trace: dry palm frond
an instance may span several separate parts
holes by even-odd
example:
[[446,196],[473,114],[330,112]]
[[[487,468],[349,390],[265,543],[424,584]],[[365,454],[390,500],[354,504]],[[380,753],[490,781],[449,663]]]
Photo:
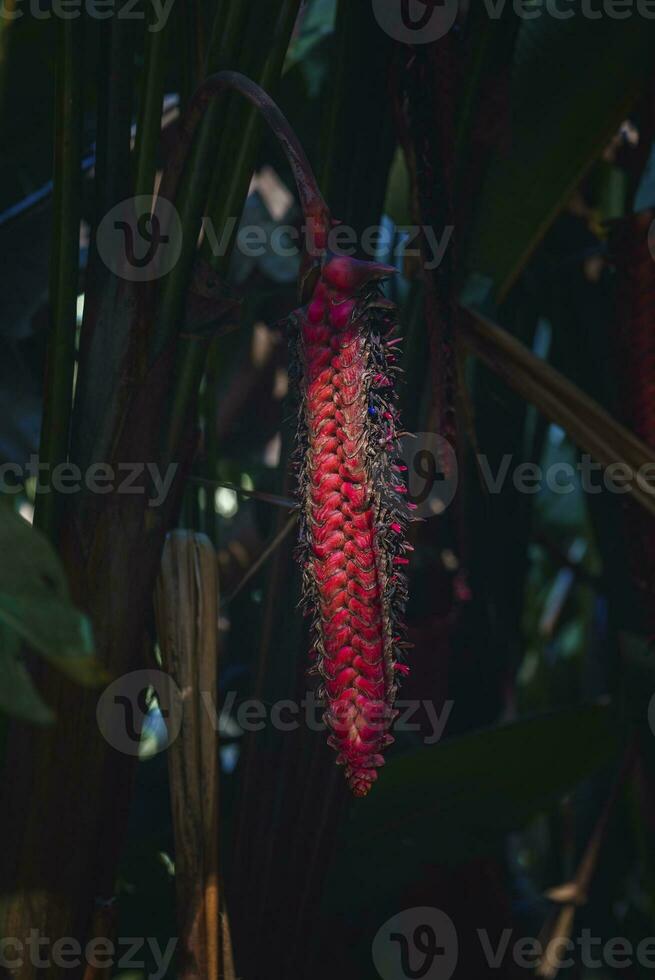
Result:
[[185,980],[197,977],[203,980],[230,980],[234,977],[232,951],[218,865],[218,811],[219,751],[218,738],[208,706],[217,704],[217,644],[218,588],[216,555],[212,544],[205,536],[180,530],[169,535],[165,546],[155,600],[157,631],[164,666],[182,693],[184,709],[180,733],[168,750],[172,810],[175,836],[177,897],[181,944],[179,974]]
[[619,773],[596,823],[572,880],[549,891],[546,895],[561,906],[553,919],[546,922],[540,937],[544,953],[535,971],[536,975],[544,980],[555,980],[571,947],[571,939],[577,908],[586,904],[593,877],[596,870],[611,818],[632,770],[636,757],[637,742],[633,739],[627,747]]

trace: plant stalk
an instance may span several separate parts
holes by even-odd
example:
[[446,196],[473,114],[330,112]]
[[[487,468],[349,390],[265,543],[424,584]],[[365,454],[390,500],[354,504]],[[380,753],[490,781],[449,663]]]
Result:
[[[80,203],[83,96],[83,19],[59,20],[55,99],[55,123],[53,235],[50,280],[51,332],[48,353],[44,407],[40,447],[40,462],[53,467],[67,460],[68,454],[73,396],[79,257]],[[39,498],[34,522],[52,539],[56,538],[57,497],[50,491]]]
[[145,70],[142,96],[136,134],[135,147],[134,196],[153,194],[156,168],[157,149],[160,137],[162,110],[169,43],[170,27],[174,20],[170,16],[165,26],[160,30],[146,31]]

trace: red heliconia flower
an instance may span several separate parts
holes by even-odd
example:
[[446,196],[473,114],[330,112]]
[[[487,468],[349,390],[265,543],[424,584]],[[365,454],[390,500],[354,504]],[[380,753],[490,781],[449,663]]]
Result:
[[[251,101],[268,121],[286,154],[298,188],[311,245],[302,260],[301,293],[304,299],[312,283],[308,304],[292,316],[301,397],[298,460],[301,507],[301,559],[303,563],[305,606],[314,613],[315,669],[322,675],[329,737],[355,796],[366,796],[384,760],[382,750],[393,741],[390,730],[396,711],[397,675],[408,672],[397,660],[403,634],[401,619],[406,598],[405,553],[410,549],[404,538],[407,510],[401,478],[405,468],[392,458],[397,450],[397,413],[393,402],[397,338],[390,337],[396,327],[396,307],[382,296],[380,281],[396,271],[390,267],[329,254],[327,246],[332,222],[301,144],[277,105],[260,87],[238,72],[222,71],[208,79],[192,98],[180,137],[186,155],[209,99],[225,89],[235,90]],[[165,187],[171,197],[186,157],[182,156],[170,169]]]
[[390,729],[397,712],[393,707],[397,691],[397,673],[407,669],[397,664],[400,620],[406,597],[404,567],[406,507],[393,458],[397,440],[397,414],[388,393],[393,390],[394,358],[386,342],[396,327],[395,308],[381,294],[380,281],[394,273],[394,268],[341,256],[326,256],[308,305],[294,316],[302,401],[298,458],[302,502],[301,559],[304,565],[305,603],[314,616],[314,646],[327,708],[324,718],[331,731],[328,743],[336,749],[350,788],[359,797],[367,795],[384,760],[382,752],[393,740]]

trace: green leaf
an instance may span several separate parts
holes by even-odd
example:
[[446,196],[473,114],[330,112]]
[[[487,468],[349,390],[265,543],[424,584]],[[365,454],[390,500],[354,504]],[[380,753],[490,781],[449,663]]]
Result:
[[303,15],[300,30],[290,43],[285,65],[285,72],[306,58],[320,43],[324,39],[333,33],[335,24],[337,7],[337,0],[310,0]]
[[555,19],[544,10],[540,16],[522,21],[515,51],[511,87],[511,150],[499,150],[490,165],[477,211],[478,217],[469,244],[468,269],[493,280],[496,296],[502,298],[514,282],[533,251],[586,172],[615,133],[651,70],[655,30],[655,23],[632,11],[625,21],[605,16],[592,21],[577,10],[570,20]]
[[613,710],[605,703],[567,709],[476,732],[389,760],[369,796],[356,804],[345,837],[357,851],[389,852],[389,839],[397,840],[399,853],[420,860],[458,861],[489,850],[503,835],[524,825],[530,818],[552,805],[558,798],[615,756],[618,746],[618,728]]
[[0,508],[0,548],[4,559],[0,565],[0,593],[11,595],[32,595],[36,594],[68,598],[68,589],[65,575],[55,552],[45,537],[34,529],[10,507],[6,505]]
[[90,686],[105,682],[108,677],[93,655],[93,643],[90,622],[71,603],[64,571],[54,551],[48,541],[7,506],[0,506],[0,552],[4,556],[0,569],[0,621],[7,625],[58,668],[79,683]]
[[73,679],[88,686],[101,683],[107,678],[93,657],[93,643],[89,621],[68,602],[42,597],[35,598],[12,596],[0,592],[0,619],[9,625],[33,647]]
[[20,642],[17,635],[6,627],[0,626],[0,710],[27,721],[40,724],[48,724],[54,720],[54,715],[42,700],[33,685],[29,673],[20,658]]
[[410,177],[405,158],[401,149],[397,149],[393,161],[389,177],[384,208],[385,213],[398,225],[410,225],[412,220],[411,209],[411,196]]
[[[340,850],[324,889],[326,909],[338,901],[339,915],[356,915],[360,910],[392,908],[409,883],[421,878],[431,864],[457,865],[499,851],[505,835],[524,826],[533,817],[546,810],[581,781],[618,756],[620,731],[613,708],[601,703],[558,711],[470,733],[443,743],[388,760],[369,796],[353,804],[350,821],[343,827]],[[344,881],[350,881],[353,867],[367,868],[357,888],[344,888]]]

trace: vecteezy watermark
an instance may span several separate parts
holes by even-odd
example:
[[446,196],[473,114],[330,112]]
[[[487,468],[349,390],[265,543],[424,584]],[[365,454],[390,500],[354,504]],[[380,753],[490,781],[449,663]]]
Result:
[[124,200],[113,207],[103,218],[98,227],[96,239],[98,254],[107,267],[117,276],[131,282],[153,281],[169,273],[177,263],[182,249],[182,227],[179,215],[173,204],[164,197],[157,197],[154,207],[150,195],[139,195]]
[[[637,15],[645,20],[655,20],[655,0],[475,0],[476,4],[481,2],[490,20],[499,20],[509,8],[518,19],[527,21],[546,16],[562,21],[578,16],[588,20],[596,21],[605,19],[621,21]],[[456,23],[460,7],[459,0],[372,0],[374,14],[379,24],[385,32],[398,41],[414,45],[431,43],[445,36]]]
[[0,938],[0,967],[9,971],[20,971],[27,965],[39,970],[54,969],[79,969],[83,964],[93,970],[111,970],[113,976],[115,970],[128,970],[141,971],[146,980],[162,980],[168,971],[178,942],[177,938],[171,938],[163,951],[157,938],[126,937],[113,940],[103,937],[96,937],[84,946],[74,937],[62,937],[55,940],[41,934],[38,929],[32,928],[27,936],[21,939],[14,937]]
[[[575,939],[563,937],[547,946],[535,937],[517,936],[511,928],[504,929],[500,935],[492,937],[486,929],[478,928],[475,935],[483,957],[491,970],[500,970],[512,963],[521,970],[531,971],[545,960],[555,972],[573,967],[577,962],[587,969],[624,969],[638,965],[646,969],[655,967],[655,937],[646,937],[636,944],[623,937],[614,937],[607,940],[595,935],[585,927]],[[448,980],[454,973],[458,960],[458,935],[452,919],[442,910],[429,907],[418,907],[405,910],[389,919],[378,931],[371,946],[373,963],[382,980],[397,980],[415,978],[426,980]]]
[[107,687],[99,698],[96,710],[96,717],[99,729],[106,741],[115,749],[123,754],[139,756],[142,730],[154,699],[167,726],[167,742],[162,742],[152,754],[162,750],[176,739],[180,731],[183,718],[183,700],[181,691],[169,675],[162,671],[151,669],[146,669],[128,673],[116,679]]
[[522,462],[513,467],[513,455],[504,454],[495,472],[484,454],[477,454],[477,460],[483,481],[489,493],[501,493],[511,473],[511,482],[516,491],[523,494],[537,494],[546,489],[555,495],[568,495],[575,492],[578,487],[586,494],[598,495],[604,492],[621,495],[631,493],[636,485],[644,493],[655,495],[655,464],[648,463],[636,470],[625,462],[615,462],[604,467],[588,454],[583,454],[575,465],[564,461],[559,461],[543,467],[536,463]]
[[[478,453],[475,458],[483,486],[490,495],[497,495],[510,486],[519,494],[534,495],[546,491],[556,495],[569,495],[579,490],[590,495],[598,495],[604,492],[621,495],[632,493],[636,487],[642,492],[655,496],[655,464],[647,463],[637,470],[623,462],[616,462],[604,467],[588,454],[582,454],[576,464],[560,460],[545,467],[533,462],[515,461],[513,454],[506,454],[493,463],[486,454]],[[458,484],[458,467],[456,455],[452,447],[444,437],[432,432],[419,432],[400,438],[397,457],[404,470],[407,494],[406,498],[416,516],[425,519],[442,514],[455,497]]]
[[[324,732],[328,728],[323,718],[325,703],[310,690],[299,703],[288,698],[269,705],[253,698],[239,703],[233,691],[228,693],[222,711],[223,715],[229,714],[243,732],[256,732],[264,730],[268,726],[282,732],[293,732],[303,726],[314,732]],[[432,700],[402,699],[395,700],[394,707],[399,713],[394,723],[394,733],[423,733],[422,742],[426,745],[434,745],[442,739],[454,705],[454,701],[445,701],[439,711]],[[208,692],[203,692],[202,700],[216,731],[220,726],[220,717],[216,712]],[[425,725],[416,720],[419,711],[429,724],[430,731],[425,732]],[[385,711],[380,711],[380,727],[386,728]],[[370,729],[375,729],[376,719],[370,715],[368,723]]]
[[512,929],[506,927],[495,941],[485,929],[476,929],[477,936],[487,964],[494,969],[499,969],[509,961],[523,969],[530,970],[546,959],[550,967],[557,971],[571,968],[578,962],[587,969],[623,969],[638,965],[645,968],[655,968],[655,937],[645,937],[636,945],[624,937],[613,937],[606,940],[593,934],[590,928],[583,928],[575,939],[563,937],[546,946],[536,937],[517,937]]
[[[97,251],[104,264],[117,276],[131,282],[154,281],[170,272],[180,257],[183,241],[183,230],[179,215],[174,205],[164,197],[158,197],[153,205],[151,196],[140,195],[120,202],[105,215],[99,225],[96,238]],[[392,226],[388,224],[371,225],[359,233],[350,225],[338,224],[331,228],[327,237],[327,251],[337,256],[355,256],[358,252],[373,260],[382,255],[393,258],[412,257],[421,261],[428,272],[440,267],[454,232],[454,226],[448,225],[438,232],[430,226],[418,225]],[[239,225],[239,218],[232,216],[219,229],[209,215],[201,218],[201,233],[214,258],[224,257],[234,241],[236,250],[246,258],[258,259],[270,254],[280,258],[295,258],[304,253],[318,257],[322,250],[317,247],[312,225],[277,224],[270,227],[259,225]]]
[[647,20],[655,20],[655,2],[651,0],[481,0],[489,17],[496,20],[502,17],[506,7],[511,6],[516,17],[523,20],[532,20],[548,15],[555,20],[569,20],[577,16],[596,21],[605,18],[612,20],[626,20],[635,15]]
[[401,912],[390,918],[378,931],[372,943],[372,957],[374,966],[382,980],[399,980],[403,978],[421,978],[425,980],[449,980],[456,968],[458,959],[458,937],[454,923],[446,913],[438,909],[429,907],[416,907]]
[[100,462],[94,463],[84,470],[74,463],[62,463],[52,466],[39,460],[38,455],[32,454],[24,465],[12,462],[0,464],[0,494],[19,494],[23,486],[30,480],[34,482],[35,495],[46,495],[54,492],[64,495],[72,495],[84,491],[98,495],[120,494],[148,495],[150,507],[159,507],[166,501],[177,472],[177,464],[169,464],[164,474],[156,463],[118,463],[114,465]]
[[[432,271],[441,264],[454,232],[454,225],[446,225],[440,235],[428,225],[370,225],[359,234],[356,229],[346,224],[341,223],[332,227],[327,234],[326,247],[329,253],[340,256],[355,256],[359,251],[372,260],[383,254],[396,258],[407,256],[423,259],[425,270]],[[236,248],[244,257],[259,258],[268,253],[285,258],[298,256],[303,251],[313,256],[319,256],[321,251],[316,244],[312,225],[305,225],[301,228],[290,224],[279,224],[271,231],[260,225],[245,225],[239,228],[236,238]],[[224,256],[237,227],[237,219],[233,217],[227,220],[219,236],[211,217],[205,216],[202,220],[202,228],[214,257]]]
[[[185,702],[189,692],[182,692],[167,673],[156,670],[141,670],[126,674],[112,682],[101,695],[98,701],[96,715],[99,728],[103,736],[112,747],[125,754],[136,756],[140,754],[141,733],[152,707],[155,703],[166,722],[167,736],[151,754],[164,749],[175,741],[183,724]],[[228,720],[242,733],[258,733],[269,727],[283,733],[290,733],[303,727],[316,732],[325,732],[327,727],[323,717],[327,706],[312,690],[299,701],[285,699],[268,704],[258,699],[239,700],[235,692],[228,692],[219,711],[210,691],[200,691],[201,704],[214,731],[218,733]],[[399,713],[394,723],[394,733],[419,733],[425,745],[434,745],[442,739],[454,705],[453,701],[445,701],[439,710],[431,700],[398,699],[394,704]],[[370,717],[369,728],[375,728],[376,718]],[[384,716],[380,713],[380,726],[385,727]]]
[[128,21],[148,21],[148,31],[154,33],[163,30],[171,13],[175,0],[121,0],[51,0],[46,4],[41,0],[0,0],[0,19],[15,21],[27,15],[36,20],[47,20],[54,18],[65,20],[75,20],[83,14],[94,20],[106,20],[112,18]]
[[407,491],[407,502],[411,505],[414,517],[426,519],[442,514],[452,502],[456,494],[458,483],[458,466],[456,454],[450,443],[443,437],[433,432],[421,432],[402,436],[399,441],[398,459],[405,468],[405,480]]
[[445,36],[455,24],[459,10],[459,0],[372,0],[374,14],[377,21],[384,31],[396,40],[410,44],[424,44],[434,42]]

